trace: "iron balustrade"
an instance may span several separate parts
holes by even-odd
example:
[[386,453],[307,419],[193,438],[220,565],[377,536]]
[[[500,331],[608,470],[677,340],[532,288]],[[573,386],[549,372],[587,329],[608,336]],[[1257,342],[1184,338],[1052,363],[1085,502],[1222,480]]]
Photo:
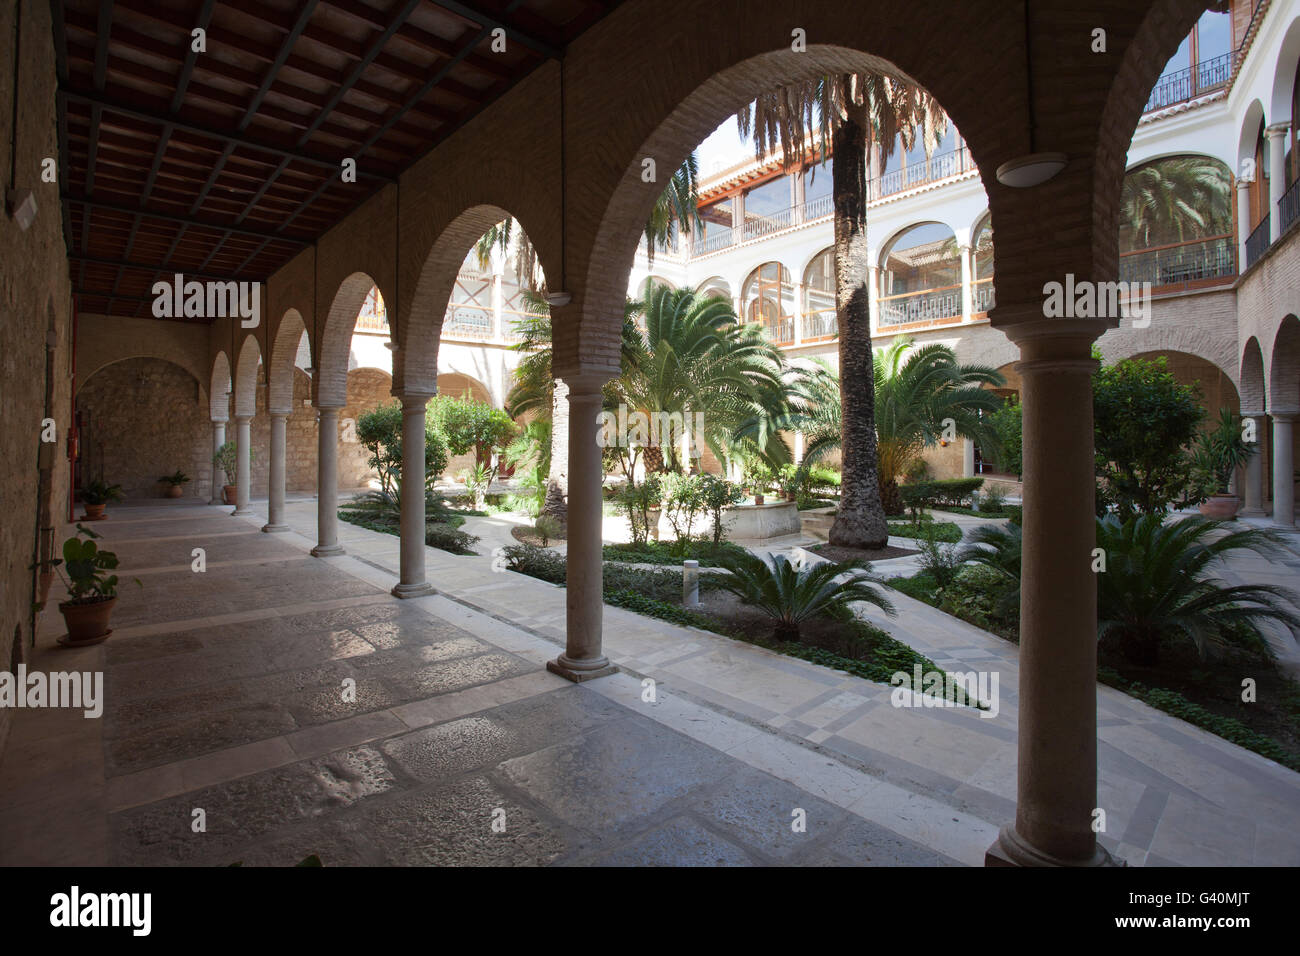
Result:
[[975,280],[972,286],[972,310],[975,315],[986,313],[995,306],[994,287],[992,277],[988,278]]
[[817,341],[835,338],[837,334],[837,313],[833,308],[804,313],[801,317],[801,338],[803,342]]
[[715,252],[735,244],[735,229],[726,228],[718,231],[712,235],[701,239],[697,238],[693,245],[693,255],[698,256]]
[[1265,215],[1264,219],[1254,230],[1246,240],[1246,268],[1251,267],[1264,253],[1270,247],[1270,215]]
[[796,216],[800,207],[792,207],[767,216],[761,216],[746,221],[743,225],[743,238],[747,241],[784,229],[797,224]]
[[1286,233],[1300,216],[1300,178],[1282,195],[1278,204],[1279,226],[1279,235]]
[[1144,112],[1149,112],[1190,100],[1198,96],[1226,87],[1231,77],[1239,51],[1231,51],[1217,57],[1197,63],[1193,66],[1162,75],[1158,80],[1144,108]]
[[962,287],[959,285],[882,297],[878,300],[879,312],[879,327],[884,327],[924,321],[960,320],[962,313]]
[[834,205],[833,196],[827,195],[804,201],[802,216],[803,222],[810,222],[831,216],[834,211]]
[[494,319],[492,310],[475,305],[451,303],[447,309],[442,329],[442,334],[451,338],[479,341],[490,341],[493,337]]
[[924,163],[912,164],[870,180],[868,184],[868,194],[871,199],[877,199],[919,186],[951,177],[975,168],[967,147],[963,146],[955,150],[933,155]]
[[1155,288],[1181,285],[1208,280],[1234,277],[1236,273],[1234,239],[1231,233],[1204,239],[1121,253],[1119,264],[1119,280],[1129,283],[1149,282]]
[[794,340],[794,316],[785,315],[772,319],[763,319],[761,324],[765,334],[773,344],[782,345],[792,344]]

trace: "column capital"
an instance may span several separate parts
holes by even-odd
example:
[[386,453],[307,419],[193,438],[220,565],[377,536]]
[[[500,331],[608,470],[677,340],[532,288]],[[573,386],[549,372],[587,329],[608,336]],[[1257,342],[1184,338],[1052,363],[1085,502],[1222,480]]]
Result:
[[600,398],[603,385],[617,377],[617,371],[602,367],[598,368],[587,367],[555,375],[569,388],[568,396],[569,402],[582,401],[591,397]]
[[1271,418],[1276,422],[1284,423],[1293,423],[1300,415],[1300,409],[1292,409],[1276,410],[1276,409],[1268,413]]
[[1239,190],[1248,190],[1254,183],[1254,178],[1249,178],[1239,177],[1236,181],[1236,188]]
[[1278,121],[1266,127],[1264,131],[1265,136],[1269,138],[1279,137],[1285,135],[1288,131],[1290,127],[1290,120]]
[[1243,410],[1239,413],[1242,418],[1260,418],[1265,417],[1269,414],[1262,409],[1260,410]]
[[1041,302],[1028,305],[997,305],[989,312],[993,326],[1003,332],[1020,350],[1025,361],[1091,360],[1091,346],[1106,330],[1118,327],[1119,317],[1101,318],[1043,318]]
[[250,415],[243,415],[237,414],[233,417],[237,424],[247,424],[256,416]]
[[292,415],[292,411],[272,410],[267,413],[272,420],[279,419],[286,419]]
[[342,405],[328,405],[314,404],[314,408],[321,413],[334,413],[336,414],[342,410],[344,406]]
[[408,411],[423,410],[429,401],[434,397],[436,393],[408,390],[397,395],[402,404],[404,411]]
[[210,423],[216,426],[224,426],[228,423],[229,419],[225,418],[219,419],[213,418]]

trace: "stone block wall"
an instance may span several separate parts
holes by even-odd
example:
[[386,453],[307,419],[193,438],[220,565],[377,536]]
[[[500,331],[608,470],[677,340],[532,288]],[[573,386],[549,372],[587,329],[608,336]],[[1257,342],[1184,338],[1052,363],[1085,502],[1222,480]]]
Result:
[[[206,498],[210,496],[212,432],[206,405],[200,402],[198,383],[180,366],[155,358],[134,358],[110,365],[97,372],[78,390],[77,408],[82,417],[82,475],[89,480],[101,477],[107,482],[120,484],[129,499],[163,498],[164,488],[157,479],[180,469],[193,479],[185,486],[185,496]],[[228,437],[233,438],[233,429],[228,429]]]
[[[12,670],[25,656],[32,636],[37,576],[28,566],[44,555],[38,542],[38,526],[47,529],[41,536],[57,550],[67,530],[69,469],[66,441],[71,425],[72,332],[70,286],[57,182],[42,182],[42,160],[58,156],[55,95],[56,79],[49,4],[31,0],[0,4],[0,170],[5,185],[33,191],[37,206],[36,218],[25,231],[4,211],[0,211],[0,402],[6,427],[0,430],[0,485],[4,490],[4,519],[0,523],[0,670]],[[11,709],[0,707],[0,752],[4,747],[10,724]],[[42,420],[52,417],[56,427],[53,443],[41,443]],[[16,37],[16,16],[22,4],[21,33]],[[16,102],[16,125],[10,108]],[[19,88],[15,96],[15,63]]]

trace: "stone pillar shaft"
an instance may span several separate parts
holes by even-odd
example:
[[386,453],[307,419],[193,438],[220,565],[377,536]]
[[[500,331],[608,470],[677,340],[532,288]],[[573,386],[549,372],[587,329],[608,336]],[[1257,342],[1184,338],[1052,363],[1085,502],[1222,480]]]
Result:
[[1247,241],[1252,231],[1250,211],[1250,181],[1238,178],[1237,186],[1238,250],[1238,273],[1244,273],[1247,267]]
[[1283,528],[1289,529],[1295,526],[1293,423],[1299,413],[1292,411],[1282,412],[1274,411],[1272,415],[1273,423],[1273,523]]
[[236,508],[232,516],[252,514],[249,504],[251,475],[251,416],[236,416],[237,472]]
[[215,462],[215,458],[225,443],[225,437],[226,421],[213,421],[213,451],[214,461],[212,469],[212,494],[210,503],[214,505],[224,504],[222,489],[225,481],[225,474]]
[[282,532],[289,530],[284,520],[286,465],[286,446],[287,414],[271,413],[268,506],[268,523],[261,529],[264,533]]
[[1092,829],[1097,785],[1096,698],[1096,577],[1092,570],[1095,541],[1092,391],[1090,376],[1098,364],[1090,356],[1091,343],[1112,321],[1036,319],[1003,329],[1020,348],[1024,424],[1023,533],[1019,678],[1017,801],[1015,825],[1004,828],[988,857],[989,864],[1096,866],[1110,861]]
[[318,407],[319,416],[318,431],[318,476],[317,483],[318,505],[318,545],[311,551],[314,556],[325,557],[342,554],[344,550],[338,543],[338,482],[337,473],[338,451],[338,407]]
[[1242,514],[1246,516],[1262,516],[1264,512],[1262,449],[1260,442],[1267,433],[1265,416],[1262,412],[1242,411],[1242,419],[1254,419],[1257,440],[1254,446],[1256,453],[1249,457],[1244,468],[1242,495],[1243,501]]
[[403,455],[401,471],[400,560],[400,580],[391,592],[402,599],[432,593],[433,589],[426,579],[425,529],[426,525],[425,493],[426,406],[431,395],[410,393],[402,395],[403,415]]
[[568,394],[569,410],[566,618],[566,651],[547,665],[548,670],[577,682],[615,672],[602,650],[602,532],[603,514],[601,449],[597,440],[601,395],[599,385],[581,381],[570,381]]
[[1267,128],[1265,132],[1269,154],[1269,167],[1270,171],[1269,188],[1270,243],[1276,243],[1280,237],[1281,219],[1279,204],[1285,192],[1285,149],[1286,135],[1289,124],[1279,123]]

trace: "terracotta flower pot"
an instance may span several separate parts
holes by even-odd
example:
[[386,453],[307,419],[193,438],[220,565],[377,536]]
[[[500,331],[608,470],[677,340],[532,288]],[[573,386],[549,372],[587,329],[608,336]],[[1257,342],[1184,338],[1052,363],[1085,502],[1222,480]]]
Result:
[[1203,516],[1215,520],[1228,520],[1234,518],[1240,506],[1239,496],[1227,494],[1215,494],[1205,502],[1199,505],[1198,509]]
[[105,512],[106,504],[91,504],[87,503],[84,506],[85,512],[82,520],[102,520],[106,517]]
[[183,485],[170,485],[166,492],[166,497],[171,498],[178,498],[182,496],[183,492]]
[[223,495],[226,504],[231,505],[236,504],[237,494],[237,485],[223,485]]
[[113,597],[91,603],[80,604],[69,602],[60,603],[59,607],[68,629],[68,635],[61,643],[69,647],[87,646],[98,643],[106,639],[110,635],[109,620],[117,599]]
[[763,505],[765,502],[765,498],[763,494],[759,493],[755,493],[754,498],[754,505]]

